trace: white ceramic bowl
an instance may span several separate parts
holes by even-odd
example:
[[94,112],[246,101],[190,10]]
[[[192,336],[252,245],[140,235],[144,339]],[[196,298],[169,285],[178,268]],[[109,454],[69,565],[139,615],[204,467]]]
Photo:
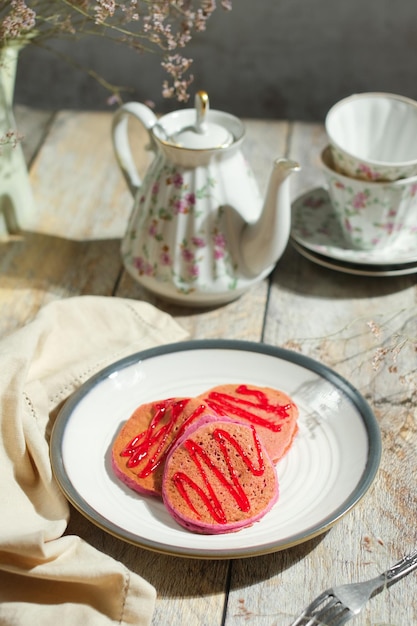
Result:
[[368,180],[385,180],[392,181],[417,175],[417,101],[394,94],[380,93],[361,93],[346,98],[338,102],[328,111],[325,121],[325,126],[331,147],[336,168],[342,173],[352,177]]
[[417,176],[392,182],[380,182],[366,181],[348,177],[339,173],[335,168],[330,146],[326,146],[321,155],[321,163],[328,187],[329,194],[335,214],[345,238],[346,242],[352,249],[369,250],[387,248],[395,242],[402,233],[417,224]]

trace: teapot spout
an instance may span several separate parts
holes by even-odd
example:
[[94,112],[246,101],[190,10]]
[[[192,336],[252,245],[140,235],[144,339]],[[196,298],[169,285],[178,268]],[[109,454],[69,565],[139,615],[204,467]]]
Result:
[[289,183],[289,174],[300,170],[299,163],[285,158],[278,158],[273,163],[262,212],[257,222],[246,224],[243,230],[240,244],[241,248],[241,255],[248,274],[253,276],[257,276],[272,268],[282,255],[289,240],[291,225],[291,209]]

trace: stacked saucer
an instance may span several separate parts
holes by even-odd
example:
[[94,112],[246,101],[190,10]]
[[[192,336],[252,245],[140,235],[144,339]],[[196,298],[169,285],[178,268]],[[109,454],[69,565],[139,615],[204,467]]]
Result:
[[378,248],[370,250],[359,250],[351,247],[347,241],[336,217],[327,189],[320,186],[307,192],[295,200],[292,206],[292,223],[291,240],[292,244],[303,256],[320,265],[347,273],[359,275],[376,276],[390,276],[410,274],[417,272],[417,218],[414,227],[410,225],[395,241],[389,248]]

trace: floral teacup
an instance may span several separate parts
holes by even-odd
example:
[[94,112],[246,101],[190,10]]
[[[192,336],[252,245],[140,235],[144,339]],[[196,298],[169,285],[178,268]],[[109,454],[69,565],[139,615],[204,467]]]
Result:
[[389,247],[411,223],[417,223],[417,176],[390,182],[379,182],[365,181],[343,175],[335,170],[331,151],[328,145],[321,154],[321,161],[328,186],[329,195],[335,212],[347,242],[353,248],[363,250],[369,250]]
[[417,135],[417,101],[395,94],[373,92],[352,95],[341,100],[331,107],[326,116],[325,125],[336,170],[350,177],[373,181],[392,181],[417,175],[417,147],[415,139]]

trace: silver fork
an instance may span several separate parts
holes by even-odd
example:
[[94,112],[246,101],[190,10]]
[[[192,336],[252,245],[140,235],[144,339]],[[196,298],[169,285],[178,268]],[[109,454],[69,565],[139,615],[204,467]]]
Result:
[[328,626],[340,626],[359,614],[370,598],[417,568],[417,551],[406,556],[386,571],[377,577],[360,583],[347,584],[330,588],[321,594],[308,606],[304,610],[290,626],[311,626],[315,625]]

